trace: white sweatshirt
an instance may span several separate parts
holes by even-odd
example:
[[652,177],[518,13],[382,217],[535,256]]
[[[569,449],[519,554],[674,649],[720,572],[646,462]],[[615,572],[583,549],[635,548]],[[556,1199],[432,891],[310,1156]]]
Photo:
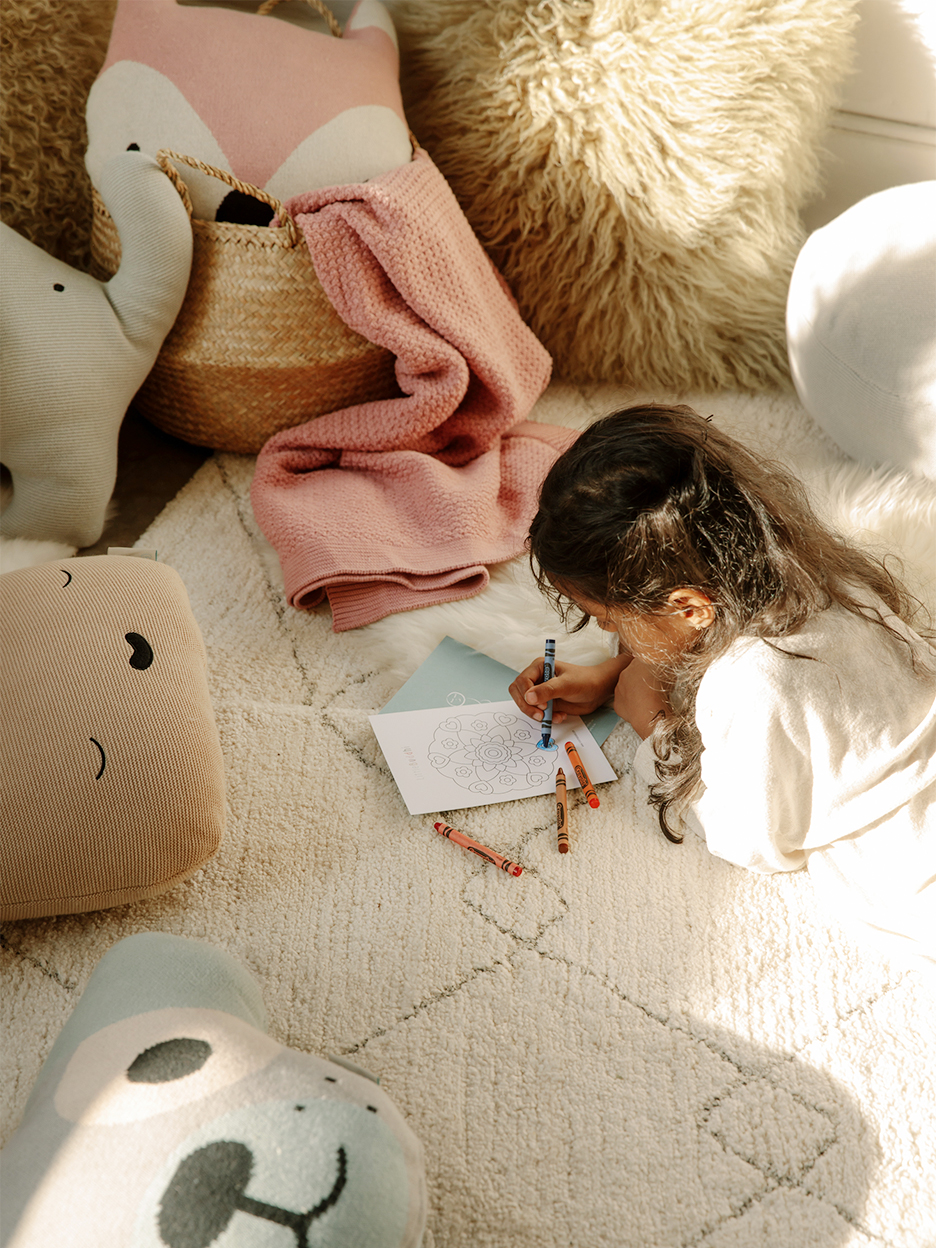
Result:
[[[706,671],[697,693],[696,717],[704,748],[701,761],[703,789],[688,813],[688,826],[703,835],[712,854],[763,874],[808,866],[818,892],[846,924],[858,919],[880,948],[936,962],[936,651],[894,616],[886,617],[909,645],[880,626],[835,607],[773,645],[757,639],[741,639]],[[648,784],[656,781],[650,740],[639,748],[634,765]],[[778,650],[814,656],[798,659]]]

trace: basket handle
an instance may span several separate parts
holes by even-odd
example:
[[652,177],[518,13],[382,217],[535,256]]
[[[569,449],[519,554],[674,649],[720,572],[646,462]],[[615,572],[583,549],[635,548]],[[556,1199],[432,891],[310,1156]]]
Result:
[[280,201],[261,188],[243,182],[227,171],[212,166],[196,158],[163,148],[157,152],[157,162],[173,183],[181,197],[191,218],[194,208],[187,187],[172,162],[177,162],[198,170],[223,182],[232,188],[269,205],[282,226],[286,229],[290,247],[296,247],[299,238],[295,223]]
[[[332,35],[338,38],[343,38],[343,31],[337,20],[322,0],[307,0],[311,6],[326,22]],[[257,15],[268,15],[281,0],[265,0],[257,10]]]

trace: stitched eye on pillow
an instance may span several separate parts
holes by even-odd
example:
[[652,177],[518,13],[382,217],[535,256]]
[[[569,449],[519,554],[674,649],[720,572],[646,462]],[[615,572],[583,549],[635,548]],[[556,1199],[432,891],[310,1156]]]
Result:
[[176,1037],[151,1046],[138,1055],[127,1070],[127,1078],[133,1083],[165,1083],[187,1076],[205,1065],[212,1052],[211,1046],[207,1041],[188,1037]]
[[134,632],[128,632],[125,636],[125,640],[131,645],[133,652],[129,660],[130,666],[137,670],[145,670],[152,665],[154,658],[154,652],[149,642],[141,634]]
[[241,1021],[209,1009],[169,1008],[143,1013],[101,1029],[79,1045],[65,1069],[53,1100],[57,1113],[66,1120],[85,1125],[112,1125],[140,1121],[198,1102],[264,1068],[279,1054],[281,1045]]

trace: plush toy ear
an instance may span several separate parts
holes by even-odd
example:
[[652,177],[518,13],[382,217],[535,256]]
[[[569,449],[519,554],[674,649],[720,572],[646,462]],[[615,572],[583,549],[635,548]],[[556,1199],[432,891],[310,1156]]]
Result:
[[130,402],[149,372],[184,300],[192,260],[192,233],[187,211],[175,187],[151,157],[130,151],[110,160],[101,175],[101,193],[119,231],[122,253],[120,268],[109,283],[102,283],[51,256],[8,227],[0,224],[0,375],[3,383],[2,460],[12,475],[13,496],[0,518],[0,530],[5,536],[59,541],[82,548],[99,539],[116,477],[118,431]]
[[258,1248],[272,1243],[327,1244],[332,1248],[419,1248],[426,1217],[426,1189],[421,1145],[392,1101],[370,1076],[341,1064],[286,1048],[266,1035],[261,994],[253,978],[229,954],[206,943],[149,931],[118,942],[101,960],[38,1076],[20,1124],[4,1151],[3,1243],[14,1237],[17,1248],[41,1248],[63,1241],[62,1218],[67,1217],[67,1241],[71,1248],[98,1248],[104,1244],[132,1244],[147,1248],[174,1248],[229,1243]]
[[[160,148],[172,149],[224,170],[282,200],[313,188],[368,180],[409,161],[411,146],[399,89],[399,64],[396,37],[390,17],[378,0],[360,0],[341,37],[298,27],[278,16],[178,4],[173,0],[119,0],[106,62],[89,95],[86,112],[89,141],[85,166],[96,187],[105,161],[131,145],[154,156]],[[256,217],[258,203],[197,172],[184,170],[197,218],[267,224]]]
[[0,919],[21,919],[94,910],[156,895],[190,876],[217,850],[225,824],[224,764],[208,689],[204,646],[182,582],[174,570],[150,560],[117,556],[91,556],[38,565],[3,575],[0,596],[4,659],[0,669],[0,703],[4,730],[0,750]]

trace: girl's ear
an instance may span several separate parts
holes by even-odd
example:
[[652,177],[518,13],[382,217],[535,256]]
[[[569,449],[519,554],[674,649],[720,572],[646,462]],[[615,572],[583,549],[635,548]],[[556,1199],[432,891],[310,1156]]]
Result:
[[715,609],[710,599],[699,590],[685,587],[673,590],[668,596],[667,601],[675,613],[689,625],[698,630],[707,629],[715,620]]

